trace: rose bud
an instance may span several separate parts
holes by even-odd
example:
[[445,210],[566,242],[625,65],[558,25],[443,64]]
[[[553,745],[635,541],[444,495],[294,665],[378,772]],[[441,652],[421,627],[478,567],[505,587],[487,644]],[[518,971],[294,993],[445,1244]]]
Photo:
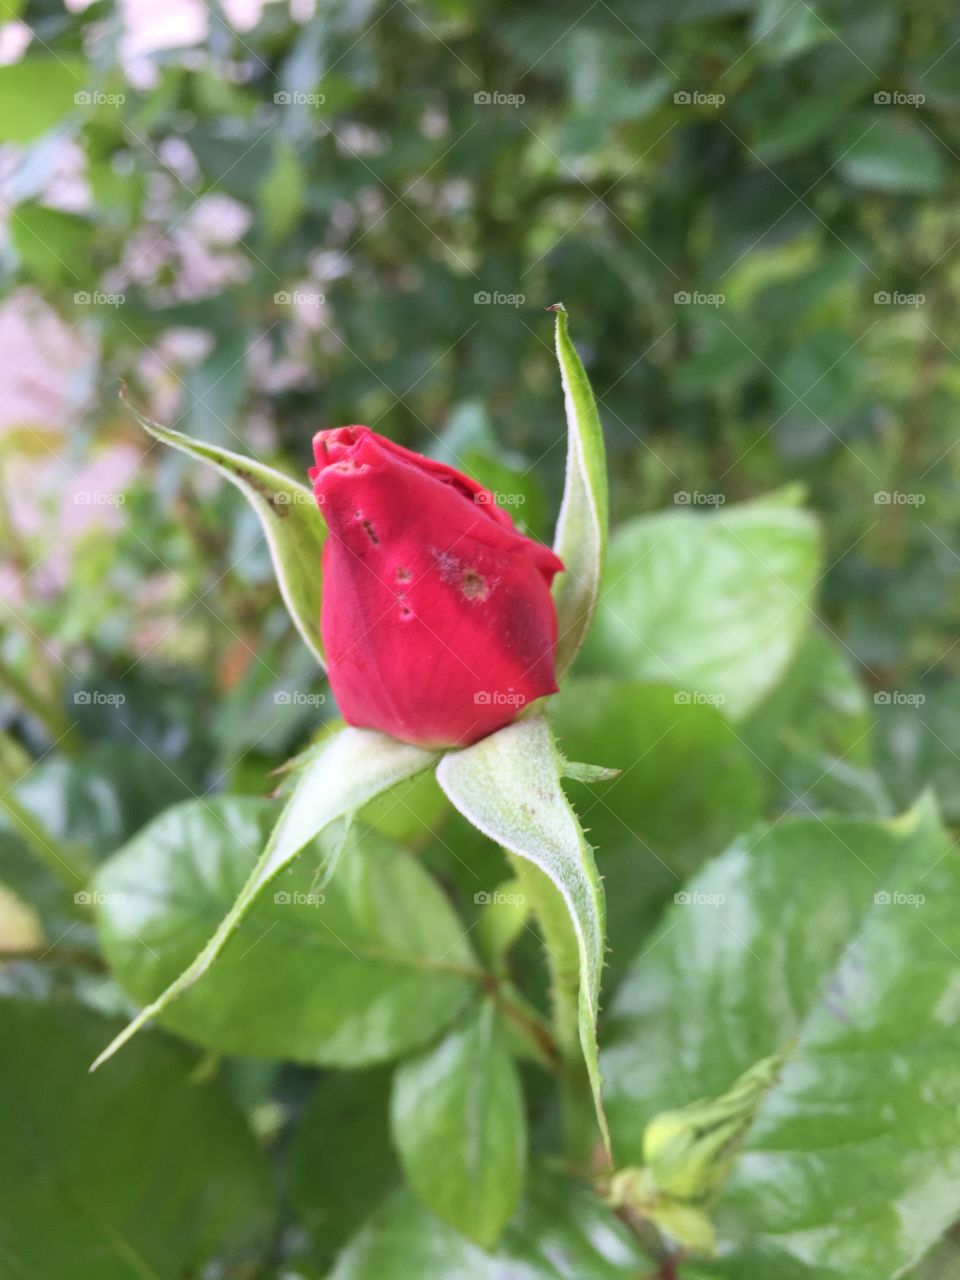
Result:
[[549,585],[564,564],[549,548],[519,533],[490,491],[450,467],[403,448],[361,425],[320,431],[313,440],[316,466],[308,471],[329,532],[323,555],[324,577],[321,629],[332,689],[343,717],[352,725],[380,730],[398,739],[430,747],[465,746],[509,723],[532,701],[557,690],[554,655],[558,623]]

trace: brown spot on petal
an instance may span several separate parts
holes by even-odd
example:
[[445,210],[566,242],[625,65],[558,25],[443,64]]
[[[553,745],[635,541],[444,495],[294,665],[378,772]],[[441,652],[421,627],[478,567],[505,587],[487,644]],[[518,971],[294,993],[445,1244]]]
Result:
[[490,593],[487,579],[473,569],[467,569],[462,576],[460,583],[460,589],[464,597],[469,600],[486,600]]
[[409,582],[413,576],[411,572],[408,568],[402,567],[398,567],[396,570],[396,578],[398,582]]
[[368,520],[364,519],[361,522],[362,527],[373,545],[379,545],[379,538],[372,523]]

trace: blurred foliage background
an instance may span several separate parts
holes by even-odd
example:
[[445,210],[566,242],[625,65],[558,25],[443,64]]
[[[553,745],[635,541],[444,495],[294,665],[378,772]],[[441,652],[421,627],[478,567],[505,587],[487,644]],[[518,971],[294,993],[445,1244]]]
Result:
[[[816,587],[827,650],[809,650],[786,698],[799,721],[812,676],[832,679],[853,709],[829,749],[859,762],[868,731],[879,780],[839,778],[877,813],[905,804],[931,779],[949,818],[960,816],[960,625],[957,424],[960,401],[960,11],[941,0],[620,0],[521,6],[502,0],[334,0],[324,5],[186,0],[2,0],[0,7],[0,363],[0,518],[6,622],[0,647],[5,785],[24,775],[10,821],[22,840],[60,842],[95,862],[172,801],[208,791],[266,792],[271,772],[335,709],[280,603],[259,527],[237,493],[148,442],[118,402],[118,383],[156,420],[302,475],[316,429],[358,421],[467,469],[515,500],[518,519],[548,539],[561,492],[565,430],[546,306],[562,298],[599,401],[610,456],[613,520],[679,506],[712,510],[799,482],[823,523],[823,570]],[[678,811],[663,842],[691,852],[703,830]],[[710,843],[714,852],[761,806],[754,793]],[[746,736],[768,761],[778,749],[759,711]],[[776,772],[818,785],[822,755],[802,767],[778,757]],[[233,1083],[241,1102],[262,1094],[249,1063]],[[64,918],[67,946],[88,947],[86,927]],[[869,692],[862,705],[848,689],[854,671]]]
[[[599,398],[609,442],[615,517],[672,504],[678,491],[740,499],[799,479],[824,518],[828,545],[822,599],[827,620],[875,688],[949,682],[957,667],[956,398],[960,18],[950,5],[708,1],[530,9],[507,5],[328,4],[317,14],[283,5],[7,3],[6,66],[0,72],[5,210],[3,348],[10,375],[3,442],[7,526],[20,623],[5,660],[57,692],[64,658],[80,680],[134,670],[163,695],[126,706],[149,742],[189,713],[219,768],[233,764],[264,726],[245,713],[274,678],[303,680],[295,638],[283,624],[256,530],[235,494],[199,485],[180,462],[149,452],[116,401],[118,379],[156,419],[303,471],[315,429],[362,420],[417,448],[460,458],[503,490],[522,472],[528,526],[547,533],[562,477],[562,420],[544,305],[565,300]],[[271,759],[301,728],[290,715],[255,746]],[[937,702],[941,738],[960,708],[951,692]]]

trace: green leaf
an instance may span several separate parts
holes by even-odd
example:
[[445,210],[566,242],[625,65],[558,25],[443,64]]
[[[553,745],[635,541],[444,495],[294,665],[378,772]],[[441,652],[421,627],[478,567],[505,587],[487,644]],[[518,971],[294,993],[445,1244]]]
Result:
[[564,395],[568,445],[565,486],[554,539],[554,549],[565,565],[565,571],[555,578],[554,593],[558,616],[557,673],[559,679],[571,665],[586,635],[597,599],[606,551],[608,523],[608,502],[606,464],[602,430],[589,380],[568,332],[568,316],[560,303],[554,308],[556,316],[555,341]]
[[391,1109],[391,1132],[409,1183],[420,1198],[437,1216],[480,1245],[492,1248],[515,1211],[522,1192],[526,1160],[526,1130],[523,1099],[518,1076],[494,1003],[485,1000],[449,1031],[438,1044],[400,1065],[395,1075]]
[[594,672],[668,682],[694,702],[702,700],[716,704],[732,719],[739,719],[773,686],[786,668],[808,624],[819,559],[819,543],[815,519],[795,506],[798,494],[793,490],[704,514],[685,505],[679,510],[637,518],[620,527],[612,538],[602,597],[584,655],[586,667]]
[[322,578],[322,551],[327,531],[312,492],[308,487],[257,461],[226,449],[193,439],[175,430],[164,428],[144,417],[127,402],[130,411],[142,428],[156,439],[211,466],[238,488],[252,505],[263,527],[281,594],[293,622],[305,642],[320,663],[324,664],[319,628]]
[[0,142],[28,143],[39,137],[73,111],[75,106],[74,95],[82,91],[87,71],[82,61],[76,58],[57,56],[31,56],[0,68]]
[[845,651],[822,630],[813,630],[806,638],[781,681],[750,714],[741,726],[743,740],[763,767],[765,777],[771,782],[776,806],[795,817],[818,811],[877,817],[890,816],[892,809],[883,784],[873,769],[873,710]]
[[814,5],[808,3],[796,4],[789,0],[759,0],[751,32],[752,40],[759,48],[760,55],[764,61],[783,62],[801,55],[817,45],[832,38],[832,31],[820,18]]
[[[237,889],[237,897],[201,950],[197,951],[178,977],[171,972],[168,987],[150,996],[150,1002],[90,1068],[95,1069],[110,1057],[147,1022],[191,986],[211,967],[237,925],[241,922],[266,884],[296,857],[305,845],[334,823],[349,822],[353,814],[375,796],[427,767],[435,757],[430,753],[369,730],[347,728],[327,738],[311,750],[300,771],[296,784],[262,853]],[[329,877],[337,863],[343,840],[327,851],[325,871]]]
[[492,893],[488,891],[475,895],[475,903],[480,908],[475,936],[477,947],[493,966],[502,967],[506,956],[525,927],[531,911],[532,904],[523,890],[523,883],[514,877],[498,884]]
[[[384,838],[365,831],[352,836],[337,875],[325,891],[319,888],[324,856],[305,856],[277,883],[274,892],[259,898],[224,947],[219,963],[171,1005],[167,994],[149,1008],[161,1014],[162,1025],[220,1052],[340,1066],[356,1066],[385,1060],[419,1046],[438,1034],[459,1011],[480,978],[463,927],[436,884],[414,859]],[[222,797],[189,803],[163,815],[103,867],[97,880],[99,930],[104,953],[118,981],[140,1001],[151,1001],[183,971],[246,882],[270,824],[271,805],[256,798]]]
[[648,850],[669,861],[683,878],[708,856],[718,852],[760,816],[766,772],[741,741],[736,731],[713,705],[683,700],[669,687],[622,679],[588,677],[570,680],[549,703],[548,714],[564,754],[620,769],[619,775],[606,782],[585,784],[572,781],[568,790],[582,821],[590,827],[600,857],[618,845],[629,844],[639,858]]
[[[561,896],[576,941],[576,968],[564,974],[564,985],[578,985],[578,1029],[603,1143],[609,1154],[609,1138],[601,1098],[601,1084],[596,1045],[596,1028],[604,944],[604,896],[591,849],[560,784],[563,763],[546,720],[538,716],[523,719],[463,750],[445,754],[438,767],[436,777],[453,804],[478,830],[539,870]],[[564,956],[554,958],[563,970],[568,969]],[[534,905],[542,913],[542,901]]]
[[548,713],[563,753],[621,768],[621,775],[607,783],[569,783],[566,790],[596,850],[607,902],[608,984],[616,980],[644,944],[665,903],[706,859],[717,854],[761,816],[768,773],[714,705],[676,701],[676,693],[667,687],[632,681],[592,677],[570,679],[549,705]]
[[720,1261],[702,1266],[696,1274],[764,1280],[883,1280],[899,1275],[928,1249],[960,1212],[960,1071],[956,1051],[960,973],[960,861],[928,800],[893,822],[783,822],[754,840],[742,839],[691,883],[612,1005],[603,1060],[610,1117],[619,1150],[640,1159],[644,1126],[653,1113],[724,1091],[732,1079],[761,1057],[787,1049],[787,1062],[760,1106],[717,1210]]
[[92,222],[77,215],[32,202],[25,202],[13,210],[10,221],[10,236],[21,265],[42,280],[54,284],[68,284],[75,288],[90,281],[90,276],[77,273],[89,259],[90,243],[94,230]]
[[866,190],[905,195],[933,195],[943,188],[948,172],[947,158],[950,154],[929,130],[892,105],[886,105],[871,111],[852,116],[838,136],[836,146],[838,171],[850,184]]
[[376,1211],[340,1257],[329,1280],[463,1280],[633,1280],[649,1272],[650,1262],[642,1253],[634,1236],[597,1198],[563,1178],[538,1171],[518,1213],[495,1252],[488,1253],[439,1220],[405,1191],[396,1194]]
[[[220,1084],[193,1082],[194,1055],[158,1035],[137,1043],[114,1071],[91,1079],[86,1070],[91,1056],[116,1024],[79,1007],[4,1000],[0,1002],[0,1108],[4,1116],[4,1134],[0,1149],[0,1176],[4,1189],[2,1240],[3,1273],[11,1277],[87,1276],[107,1280],[201,1274],[217,1255],[228,1257],[265,1242],[264,1206],[270,1201],[266,1168],[241,1114]],[[51,1206],[56,1206],[55,1230],[51,1225]]]
[[401,1183],[401,1173],[390,1144],[389,1129],[390,1068],[327,1073],[319,1082],[294,1133],[290,1154],[290,1194],[298,1213],[298,1223],[308,1237],[310,1258],[325,1275],[335,1253],[362,1224],[371,1207]]

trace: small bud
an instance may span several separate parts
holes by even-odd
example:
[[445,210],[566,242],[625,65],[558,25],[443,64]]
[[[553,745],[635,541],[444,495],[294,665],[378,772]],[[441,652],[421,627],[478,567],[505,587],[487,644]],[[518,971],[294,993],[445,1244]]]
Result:
[[717,1098],[701,1099],[680,1109],[659,1114],[650,1121],[644,1134],[644,1159],[657,1190],[690,1203],[702,1203],[717,1191],[728,1174],[738,1147],[765,1092],[774,1081],[783,1061],[781,1054],[758,1061],[737,1080],[728,1092]]

